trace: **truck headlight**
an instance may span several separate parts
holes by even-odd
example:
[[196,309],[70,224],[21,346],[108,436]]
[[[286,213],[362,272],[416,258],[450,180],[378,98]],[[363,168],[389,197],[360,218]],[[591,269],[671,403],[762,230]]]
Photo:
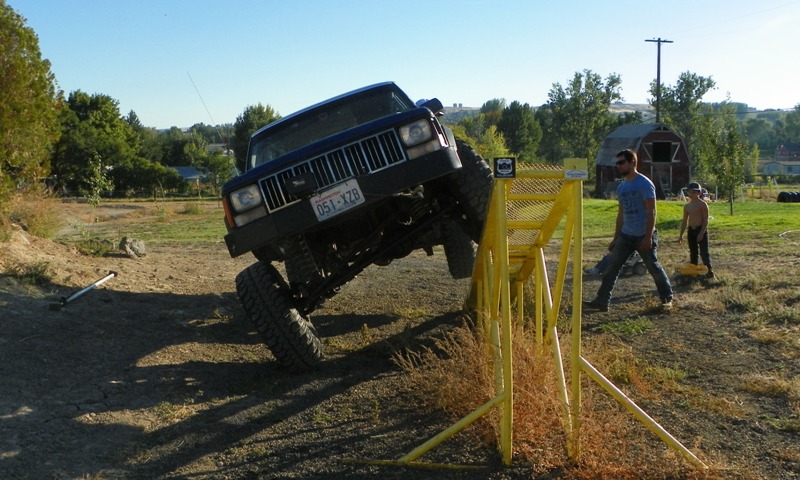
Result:
[[399,132],[400,138],[407,147],[412,147],[428,140],[434,135],[430,124],[426,119],[421,119],[411,123],[400,127]]
[[245,211],[261,204],[262,202],[262,198],[257,185],[250,185],[246,187],[232,192],[229,196],[232,206],[237,213]]

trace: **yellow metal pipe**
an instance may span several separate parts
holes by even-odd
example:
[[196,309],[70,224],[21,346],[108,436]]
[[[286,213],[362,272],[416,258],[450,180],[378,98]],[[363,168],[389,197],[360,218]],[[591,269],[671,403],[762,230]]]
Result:
[[538,257],[536,275],[542,285],[543,291],[544,303],[547,320],[547,334],[544,340],[545,344],[550,345],[554,360],[557,379],[557,385],[562,408],[562,422],[568,435],[570,434],[572,422],[570,416],[569,400],[567,390],[556,325],[556,313],[553,309],[549,286],[549,281],[547,275],[546,264],[543,249],[537,249]]
[[506,206],[506,196],[510,188],[512,180],[504,180],[500,183],[503,187],[498,194],[498,218],[499,224],[496,248],[498,270],[497,275],[502,280],[499,286],[502,335],[502,346],[501,350],[502,358],[502,388],[505,395],[502,408],[500,431],[502,460],[505,465],[511,464],[513,450],[512,446],[513,416],[513,370],[512,333],[510,303],[510,284],[508,258],[508,230]]
[[515,281],[514,283],[516,292],[517,308],[517,317],[519,325],[523,327],[525,326],[524,315],[525,314],[524,307],[524,282],[520,281]]
[[545,344],[550,343],[553,339],[549,338],[549,330],[551,325],[555,324],[555,318],[553,315],[553,303],[546,266],[546,261],[544,255],[543,249],[537,247],[537,252],[539,259],[536,265],[537,267],[536,279],[541,283],[543,291],[543,299],[544,315],[547,321],[546,330],[548,333],[544,340]]
[[536,342],[539,348],[543,348],[544,344],[543,309],[543,285],[538,273],[540,268],[539,263],[542,259],[537,255],[534,260],[534,272],[535,306],[535,318],[536,338]]
[[580,356],[580,364],[584,372],[599,384],[614,398],[619,402],[649,429],[665,442],[670,447],[685,457],[689,462],[698,467],[706,470],[708,467],[676,439],[629,398],[611,382],[598,371],[584,358]]
[[441,432],[397,460],[406,463],[415,460],[455,434],[459,432],[486,414],[494,407],[504,401],[505,393],[503,393],[490,400],[457,422]]
[[553,324],[548,330],[548,337],[556,340],[551,342],[551,351],[553,355],[555,365],[555,369],[557,377],[557,384],[559,396],[561,402],[562,424],[568,439],[572,436],[573,428],[573,420],[570,414],[570,402],[565,381],[565,376],[559,341],[558,340],[557,327]]
[[570,243],[574,228],[574,208],[570,208],[567,213],[558,267],[555,285],[554,300],[554,309],[557,314],[560,310],[560,306],[562,301],[567,267],[569,263]]
[[565,236],[564,242],[572,241],[574,245],[572,263],[572,304],[571,337],[571,403],[572,433],[568,438],[567,453],[573,461],[578,461],[581,456],[581,418],[580,414],[582,406],[581,379],[579,365],[579,360],[582,354],[581,340],[582,336],[582,306],[583,222],[583,208],[582,181],[573,182],[573,203],[567,223],[575,226],[570,236]]
[[544,222],[537,221],[515,220],[507,220],[507,228],[514,230],[538,230],[542,228]]

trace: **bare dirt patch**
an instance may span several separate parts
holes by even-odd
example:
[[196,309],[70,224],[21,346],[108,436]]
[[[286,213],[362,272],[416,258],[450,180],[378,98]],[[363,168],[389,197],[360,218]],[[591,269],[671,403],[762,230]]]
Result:
[[[327,349],[322,370],[297,376],[280,369],[252,329],[235,295],[234,277],[255,259],[251,257],[230,258],[223,243],[179,244],[147,242],[147,256],[137,260],[119,254],[103,257],[83,256],[74,248],[18,233],[0,247],[0,478],[162,479],[408,478],[532,478],[528,467],[499,467],[497,453],[462,433],[423,457],[425,462],[482,465],[480,470],[413,469],[369,464],[364,461],[397,459],[453,422],[448,416],[418,408],[391,356],[398,350],[426,345],[440,333],[459,324],[468,282],[449,279],[443,255],[414,254],[387,267],[369,269],[311,317]],[[665,315],[649,307],[653,284],[648,276],[622,278],[615,294],[616,310],[585,317],[585,337],[589,343],[607,322],[644,315],[655,325],[644,334],[623,339],[635,355],[657,365],[679,367],[690,373],[672,397],[640,395],[634,399],[677,438],[709,461],[730,471],[729,478],[791,479],[800,477],[800,440],[796,429],[780,428],[779,419],[791,420],[796,411],[785,397],[742,388],[756,374],[798,378],[797,345],[761,340],[723,305],[693,302],[698,288],[722,291],[733,272],[748,265],[745,258],[720,256],[720,281],[706,286],[677,286],[676,310]],[[99,210],[77,204],[64,206],[69,225],[114,223],[115,231],[124,232],[124,221],[144,215],[138,205]],[[10,273],[18,265],[49,264],[53,284],[42,286],[29,285]],[[111,272],[119,276],[56,312],[48,305]],[[797,250],[774,260],[776,264],[800,266]],[[683,248],[665,246],[661,258],[670,259],[682,260]],[[587,278],[585,296],[595,292],[599,280]],[[656,455],[663,455],[667,448],[655,441]],[[792,287],[798,289],[796,269]]]

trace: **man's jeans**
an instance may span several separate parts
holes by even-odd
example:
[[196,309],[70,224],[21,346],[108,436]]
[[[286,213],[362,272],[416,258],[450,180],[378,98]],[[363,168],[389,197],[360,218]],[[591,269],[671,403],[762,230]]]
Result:
[[612,292],[624,264],[633,251],[638,251],[648,271],[654,280],[662,302],[672,301],[673,295],[671,284],[665,271],[658,261],[657,256],[658,233],[654,232],[652,238],[652,249],[643,252],[639,248],[644,236],[633,236],[622,234],[617,238],[611,253],[611,260],[602,278],[602,282],[596,297],[597,302],[606,305],[610,303]]

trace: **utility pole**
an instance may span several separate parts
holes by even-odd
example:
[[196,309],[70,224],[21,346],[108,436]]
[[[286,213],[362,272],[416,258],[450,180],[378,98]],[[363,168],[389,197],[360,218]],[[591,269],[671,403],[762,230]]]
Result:
[[672,41],[664,39],[659,38],[658,39],[644,40],[647,42],[657,42],[657,75],[656,98],[656,123],[660,123],[660,97],[661,77],[660,73],[661,55],[661,43],[673,43]]

